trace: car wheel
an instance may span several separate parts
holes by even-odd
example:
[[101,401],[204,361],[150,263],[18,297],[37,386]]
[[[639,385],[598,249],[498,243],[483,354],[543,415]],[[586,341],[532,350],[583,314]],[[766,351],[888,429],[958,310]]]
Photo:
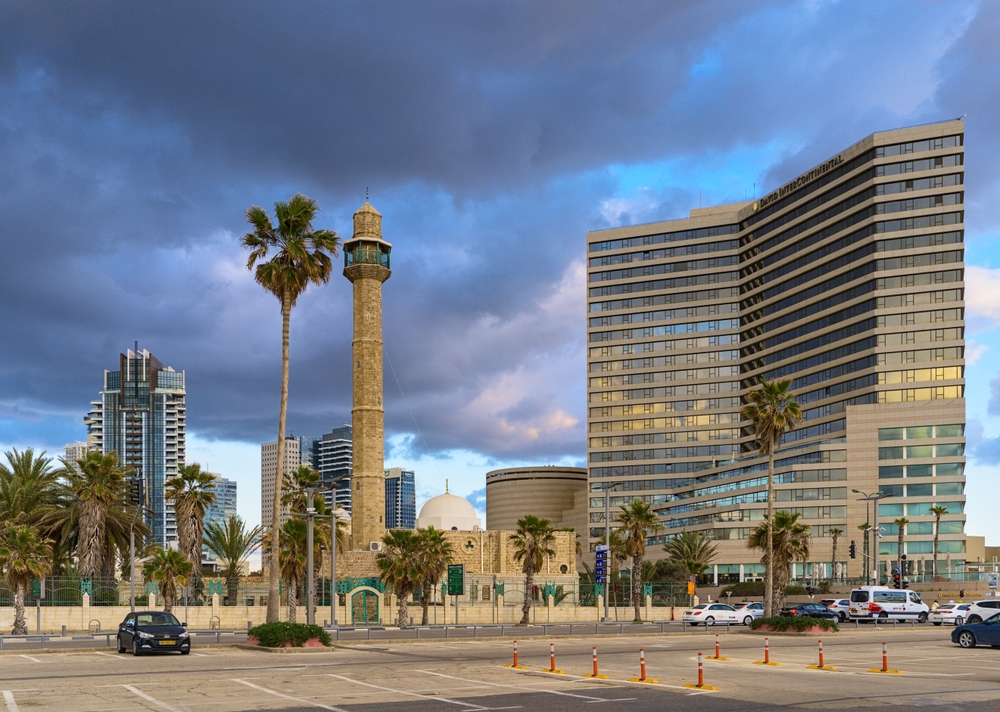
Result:
[[839,612],[838,616],[841,623],[842,623],[846,622],[847,618],[847,614],[843,612]]
[[933,622],[933,625],[936,626],[940,626],[943,624],[940,622]]
[[917,622],[922,624],[927,622],[927,614],[922,612],[922,613],[918,614],[917,618]]
[[953,624],[957,627],[963,625],[964,621],[964,619],[960,616],[955,618],[955,623]]
[[140,646],[137,638],[133,638],[132,645],[132,655],[138,657],[141,653]]
[[122,654],[128,652],[122,641],[120,636],[116,636],[117,650],[118,654]]
[[182,655],[187,655],[190,653],[190,649],[181,649],[181,651],[180,651]]
[[705,625],[708,626],[713,626],[715,622],[715,621],[714,617],[709,616],[711,617],[706,618],[705,621]]
[[750,626],[753,620],[753,616],[748,616],[744,618],[743,623],[746,626]]
[[972,648],[976,646],[976,641],[974,636],[971,632],[967,631],[963,631],[958,638],[958,642],[961,647],[966,648]]
[[887,612],[882,611],[884,612],[879,613],[878,618],[879,622],[883,622],[888,620],[888,616]]
[[976,615],[971,615],[968,619],[968,623],[970,624],[974,624],[982,622],[982,618],[980,616]]

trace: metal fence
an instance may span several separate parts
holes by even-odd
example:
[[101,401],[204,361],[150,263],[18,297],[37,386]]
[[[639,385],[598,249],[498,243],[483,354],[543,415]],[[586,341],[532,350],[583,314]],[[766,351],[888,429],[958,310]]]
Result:
[[[90,595],[90,604],[96,606],[113,606],[120,605],[120,592],[124,590],[127,596],[128,582],[122,582],[115,579],[82,579],[78,577],[47,577],[43,580],[34,580],[25,593],[25,605],[35,606],[39,601],[42,606],[81,606],[85,592]],[[6,583],[0,580],[0,607],[14,606],[14,593]]]

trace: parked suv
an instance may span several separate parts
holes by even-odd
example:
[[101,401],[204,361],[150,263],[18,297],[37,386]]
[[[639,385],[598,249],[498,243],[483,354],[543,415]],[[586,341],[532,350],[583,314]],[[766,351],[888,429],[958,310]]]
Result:
[[1000,600],[991,600],[987,599],[969,603],[971,604],[965,620],[970,624],[979,623],[989,619],[1000,612]]

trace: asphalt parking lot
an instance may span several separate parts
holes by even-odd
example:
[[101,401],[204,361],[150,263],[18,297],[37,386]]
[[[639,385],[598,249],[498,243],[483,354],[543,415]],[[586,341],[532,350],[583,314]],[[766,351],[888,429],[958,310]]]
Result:
[[[585,636],[554,639],[558,675],[540,672],[549,666],[549,639],[519,639],[519,661],[527,670],[503,668],[511,661],[511,640],[402,641],[363,643],[345,642],[331,651],[279,654],[222,647],[197,646],[190,656],[171,655],[134,657],[106,651],[6,652],[0,656],[0,711],[57,710],[72,712],[134,709],[225,712],[229,710],[404,710],[408,712],[503,709],[577,711],[586,704],[631,710],[714,710],[803,709],[844,710],[892,705],[947,710],[994,710],[1000,707],[1000,650],[989,648],[962,650],[950,643],[950,629],[849,631],[824,637],[824,662],[837,670],[810,670],[817,662],[817,638],[770,636],[772,668],[753,664],[763,657],[763,637],[744,633],[719,636],[727,662],[704,661],[705,683],[719,690],[686,688],[697,681],[697,653],[714,654],[714,632],[594,638]],[[881,640],[889,642],[889,667],[903,672],[899,676],[869,673],[881,664]],[[655,685],[627,681],[639,675],[639,647],[645,650],[648,677],[660,681]],[[594,681],[581,676],[591,671],[593,644],[599,647],[599,672],[611,679]]]

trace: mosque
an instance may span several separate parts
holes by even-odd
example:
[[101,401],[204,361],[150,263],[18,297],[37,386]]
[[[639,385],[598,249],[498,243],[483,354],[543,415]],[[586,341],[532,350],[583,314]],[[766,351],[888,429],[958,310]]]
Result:
[[[384,535],[384,421],[383,396],[382,286],[391,275],[390,263],[391,245],[382,238],[382,216],[367,200],[354,215],[354,235],[343,244],[345,265],[343,275],[353,283],[353,313],[354,335],[352,344],[353,418],[352,532],[350,550],[337,557],[337,578],[342,592],[349,592],[350,582],[378,577],[375,559]],[[431,525],[443,531],[453,548],[453,562],[466,565],[466,599],[488,600],[495,584],[503,584],[507,591],[520,590],[523,584],[522,564],[515,560],[510,530],[485,530],[468,500],[446,492],[425,502],[420,511],[416,526],[423,528]],[[559,530],[555,534],[554,555],[547,558],[536,578],[539,584],[576,589],[578,582],[576,567],[577,533]],[[525,500],[522,516],[535,513]]]

